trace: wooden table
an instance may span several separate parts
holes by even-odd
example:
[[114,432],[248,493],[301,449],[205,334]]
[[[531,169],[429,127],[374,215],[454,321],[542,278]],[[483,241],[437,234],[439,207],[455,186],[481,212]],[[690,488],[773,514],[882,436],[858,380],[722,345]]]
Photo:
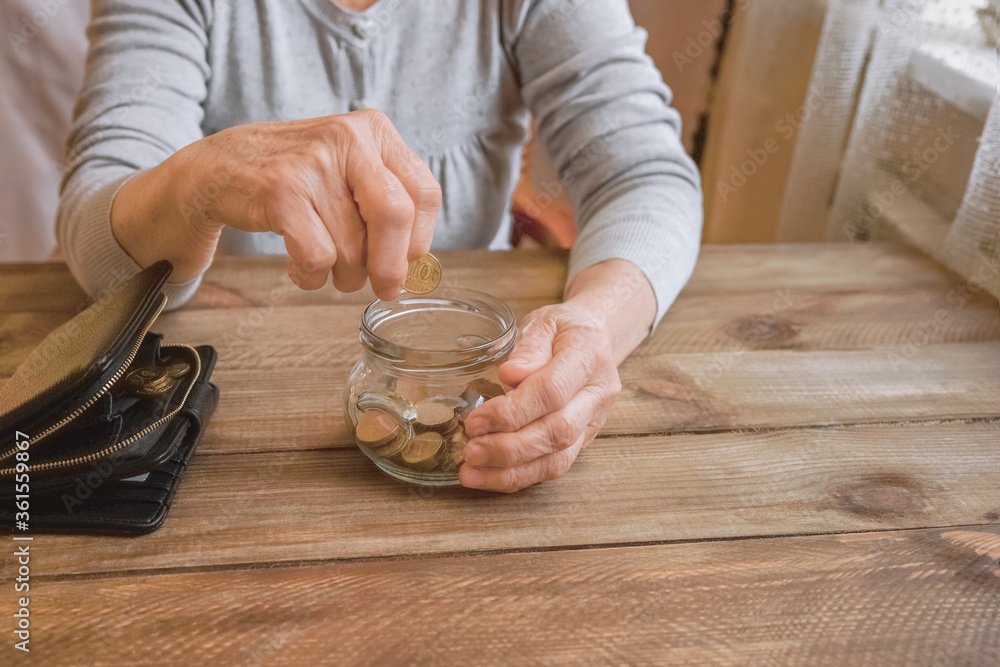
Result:
[[[189,307],[163,316],[155,328],[172,341],[216,345],[221,402],[164,526],[151,536],[130,539],[36,536],[32,562],[32,657],[39,664],[145,663],[340,664],[1000,665],[1000,340],[999,305],[932,262],[906,250],[876,245],[707,246],[695,276],[661,326],[621,369],[624,389],[605,430],[564,479],[508,496],[457,489],[431,490],[408,487],[381,474],[352,444],[341,413],[342,384],[358,353],[357,324],[370,294],[301,293],[285,278],[281,258],[220,259]],[[63,265],[0,267],[0,377],[7,377],[41,338],[85,303]],[[524,312],[558,298],[565,273],[564,257],[540,252],[497,253],[441,253],[448,283],[491,291]],[[4,556],[4,600],[12,599],[13,547]],[[6,617],[4,651],[13,644]]]

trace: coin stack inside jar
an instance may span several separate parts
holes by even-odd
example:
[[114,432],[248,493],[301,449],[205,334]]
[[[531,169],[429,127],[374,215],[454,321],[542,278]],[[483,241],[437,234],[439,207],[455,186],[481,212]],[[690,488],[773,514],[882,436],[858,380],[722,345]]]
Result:
[[[463,461],[465,445],[469,439],[464,428],[464,422],[469,413],[485,401],[504,393],[503,388],[497,383],[481,378],[470,382],[460,396],[436,396],[412,402],[395,391],[387,392],[378,406],[362,412],[355,428],[356,442],[379,458],[418,472],[456,472]],[[409,395],[427,395],[418,385],[404,387]]]

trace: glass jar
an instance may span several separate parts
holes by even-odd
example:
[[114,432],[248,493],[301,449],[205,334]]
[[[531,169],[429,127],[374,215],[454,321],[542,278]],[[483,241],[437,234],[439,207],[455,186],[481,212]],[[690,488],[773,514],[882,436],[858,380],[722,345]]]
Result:
[[458,485],[458,472],[467,439],[463,425],[469,413],[488,399],[507,392],[497,376],[498,367],[506,360],[518,336],[514,314],[506,304],[484,293],[468,290],[438,289],[433,296],[404,295],[392,302],[377,300],[366,308],[360,326],[360,340],[365,354],[350,373],[345,393],[345,414],[360,449],[386,473],[403,481],[426,486]]

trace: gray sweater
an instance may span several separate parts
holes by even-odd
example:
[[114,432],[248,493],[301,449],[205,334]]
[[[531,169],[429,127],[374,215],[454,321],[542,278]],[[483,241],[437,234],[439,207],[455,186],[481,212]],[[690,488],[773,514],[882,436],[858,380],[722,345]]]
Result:
[[[540,137],[571,194],[580,235],[570,258],[570,278],[585,267],[612,257],[636,263],[652,283],[658,302],[657,323],[690,276],[698,253],[702,214],[699,174],[679,143],[679,115],[669,106],[672,95],[644,51],[646,34],[633,23],[625,0],[381,0],[363,13],[344,10],[325,0],[94,0],[85,83],[78,100],[57,222],[57,235],[73,274],[90,294],[97,294],[140,270],[111,234],[109,210],[115,193],[127,179],[204,136],[242,123],[309,118],[371,107],[387,113],[406,142],[428,163],[444,192],[433,248],[509,248],[511,194],[519,173],[520,148],[527,136],[530,113],[538,119]],[[219,246],[223,253],[283,253],[283,240],[275,234],[251,234],[226,228]],[[168,289],[171,307],[180,305],[197,289],[199,278]]]

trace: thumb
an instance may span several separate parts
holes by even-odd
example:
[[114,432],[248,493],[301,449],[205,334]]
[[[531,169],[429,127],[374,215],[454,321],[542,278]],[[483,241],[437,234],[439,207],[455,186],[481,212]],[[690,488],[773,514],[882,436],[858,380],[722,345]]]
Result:
[[555,334],[554,327],[532,322],[521,331],[521,336],[511,353],[507,361],[501,365],[498,371],[499,379],[506,385],[515,388],[529,376],[539,370],[552,359]]

